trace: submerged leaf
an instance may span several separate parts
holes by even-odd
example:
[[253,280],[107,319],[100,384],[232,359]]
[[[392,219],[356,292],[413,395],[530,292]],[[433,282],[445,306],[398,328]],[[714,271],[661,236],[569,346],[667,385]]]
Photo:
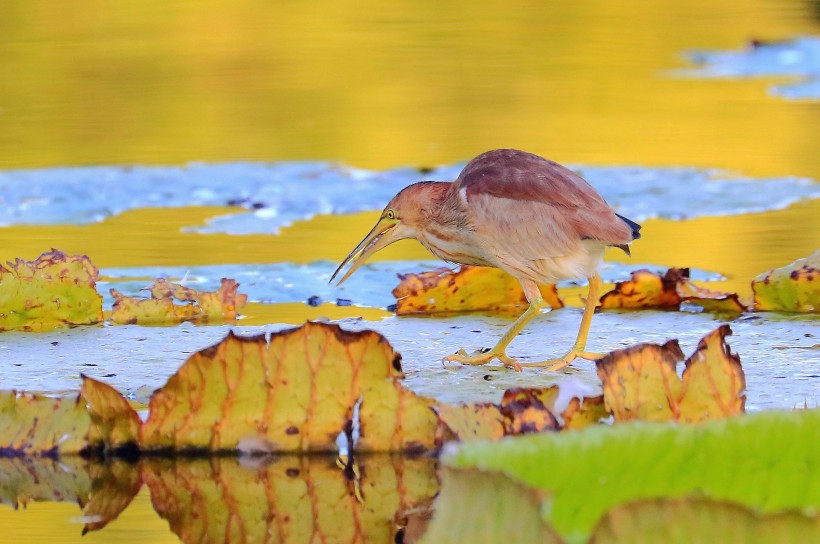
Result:
[[96,291],[96,282],[99,278],[99,273],[87,256],[69,256],[54,249],[29,262],[20,259],[7,263],[8,269],[0,264],[0,331],[18,329],[33,331],[63,326],[93,324],[103,321],[102,298]]
[[335,325],[310,322],[301,327],[273,334],[269,342],[262,336],[243,338],[230,334],[221,343],[193,354],[164,387],[155,392],[150,401],[150,415],[141,430],[141,447],[145,449],[232,451],[336,451],[336,438],[350,426],[355,408],[360,399],[361,449],[387,451],[434,448],[435,415],[429,409],[431,402],[401,387],[398,381],[402,376],[400,358],[382,336],[372,331],[348,332]]
[[731,332],[729,325],[723,325],[705,336],[700,342],[695,352],[686,362],[682,380],[677,376],[676,366],[684,357],[676,340],[672,340],[661,346],[653,344],[640,344],[610,353],[595,363],[603,386],[605,403],[617,423],[632,420],[695,422],[736,415],[744,412],[745,377],[738,356],[732,353],[725,339]]
[[684,543],[699,542],[733,542],[747,544],[814,542],[820,542],[820,515],[795,511],[761,514],[740,505],[699,498],[669,499],[646,500],[617,506],[609,511],[594,530],[590,544],[617,542],[639,543],[644,542]]
[[91,419],[83,404],[79,402],[79,397],[54,398],[11,391],[0,391],[0,457],[31,456],[55,456],[68,453],[80,453],[88,444],[87,437],[91,423]]
[[[528,302],[519,282],[507,273],[497,268],[462,265],[458,271],[442,268],[426,272],[399,275],[400,284],[392,291],[397,300],[396,311],[398,315],[425,313],[508,310],[526,306]],[[558,295],[554,284],[540,286],[543,299],[553,308],[562,308],[563,304]]]
[[775,311],[808,313],[820,311],[820,249],[807,258],[799,259],[789,265],[763,273],[753,280],[752,287],[754,294],[754,306],[756,311]]
[[[232,320],[237,317],[237,311],[247,303],[247,296],[236,293],[239,286],[233,279],[222,278],[220,288],[214,292],[202,292],[160,279],[147,288],[151,294],[151,299],[139,299],[125,296],[114,288],[110,291],[115,300],[112,310],[111,321],[118,324],[141,324],[178,323],[184,321]],[[175,304],[175,299],[188,304]]]

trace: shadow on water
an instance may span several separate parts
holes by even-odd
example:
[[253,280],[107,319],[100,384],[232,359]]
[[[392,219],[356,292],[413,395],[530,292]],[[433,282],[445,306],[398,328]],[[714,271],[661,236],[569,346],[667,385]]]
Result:
[[[283,456],[270,457],[221,457],[182,459],[144,458],[134,462],[118,460],[107,462],[70,457],[60,459],[24,458],[0,459],[0,502],[15,508],[37,502],[77,503],[78,509],[72,517],[76,525],[64,524],[62,534],[50,533],[54,541],[66,542],[82,533],[84,542],[93,541],[98,536],[104,541],[111,541],[117,533],[115,520],[130,509],[146,509],[146,504],[134,500],[143,492],[149,493],[155,516],[166,520],[171,531],[184,543],[285,542],[415,542],[423,533],[438,486],[435,458],[380,455],[365,456],[348,467],[336,458],[325,456]],[[1,524],[15,534],[15,512],[0,506]]]

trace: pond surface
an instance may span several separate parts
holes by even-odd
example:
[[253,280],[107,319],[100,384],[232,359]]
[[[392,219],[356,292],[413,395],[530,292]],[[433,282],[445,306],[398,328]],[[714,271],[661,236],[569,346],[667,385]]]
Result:
[[[112,7],[98,0],[70,11],[20,0],[5,0],[0,8],[0,260],[33,259],[52,247],[88,255],[102,271],[101,293],[113,287],[132,294],[156,276],[184,279],[195,287],[211,287],[223,276],[235,277],[252,300],[236,330],[241,334],[276,330],[314,318],[340,320],[345,327],[379,329],[402,354],[409,388],[447,400],[496,400],[509,385],[558,383],[574,390],[595,391],[594,365],[583,363],[556,374],[440,366],[439,359],[458,348],[489,345],[509,322],[509,316],[468,315],[443,319],[397,318],[387,311],[396,274],[439,266],[417,243],[402,242],[384,251],[339,290],[325,284],[334,267],[371,227],[385,201],[403,185],[421,179],[451,179],[467,159],[490,148],[516,146],[570,165],[587,177],[621,213],[642,222],[644,237],[633,245],[632,258],[612,253],[603,274],[607,282],[625,279],[634,267],[692,266],[695,278],[748,298],[753,276],[805,256],[820,247],[820,104],[816,94],[818,14],[815,2],[665,2],[584,0],[560,5],[457,2],[427,6],[416,2],[358,3],[356,11],[336,2],[293,4],[212,0],[203,3],[142,1]],[[229,326],[166,328],[97,326],[40,334],[0,333],[0,387],[55,392],[77,389],[80,372],[102,379],[142,402],[190,353],[220,340]],[[750,411],[820,403],[820,350],[813,316],[755,315],[731,320],[733,350],[740,354],[747,376]],[[82,536],[81,495],[67,496],[68,502],[34,503],[21,512],[0,505],[0,525],[10,542],[175,542],[183,532],[168,514],[156,514],[144,487],[120,517],[102,530]],[[687,355],[720,318],[704,314],[657,312],[605,312],[594,319],[589,347],[602,350],[677,337]],[[578,324],[581,289],[564,290],[570,307],[542,316],[510,348],[514,355],[543,358],[567,347]],[[262,469],[229,467],[224,471],[239,477]],[[317,308],[304,303],[314,294],[322,300]],[[427,483],[430,468],[414,470]],[[62,472],[88,476],[68,464]]]

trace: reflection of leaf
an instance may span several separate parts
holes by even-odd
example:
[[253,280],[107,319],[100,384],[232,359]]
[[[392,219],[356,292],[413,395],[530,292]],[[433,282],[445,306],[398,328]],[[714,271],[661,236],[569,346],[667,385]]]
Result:
[[136,446],[140,424],[140,419],[135,411],[120,393],[108,385],[82,375],[81,399],[85,401],[87,409],[92,421],[88,435],[88,441],[92,446],[113,450],[125,447]]
[[347,332],[335,325],[308,323],[301,327],[273,334],[268,343],[263,336],[240,338],[231,334],[219,344],[194,354],[150,400],[150,416],[141,429],[141,447],[148,449],[188,449],[264,451],[335,451],[337,437],[352,419],[355,406],[361,397],[362,450],[432,449],[436,416],[428,408],[431,402],[403,389],[396,381],[402,377],[400,358],[381,335],[372,331]]
[[83,514],[87,520],[83,530],[83,534],[101,529],[118,517],[120,513],[128,507],[142,486],[142,481],[138,467],[134,464],[120,460],[109,460],[104,463],[90,463],[87,468],[92,480],[92,487],[88,502],[83,505]]
[[40,330],[60,326],[98,323],[103,320],[102,299],[94,287],[100,275],[87,256],[68,256],[57,250],[53,250],[30,262],[21,260],[7,263],[9,268],[0,265],[0,330],[18,329],[29,330]]
[[[464,264],[458,271],[442,268],[417,274],[400,275],[400,284],[392,291],[397,300],[396,312],[400,315],[419,313],[453,312],[514,309],[528,304],[519,282],[507,273],[497,268],[468,266]],[[555,286],[551,284],[541,286],[541,291],[544,298],[553,308],[560,308],[564,306],[559,298]]]
[[799,259],[787,266],[769,271],[758,276],[752,283],[755,311],[820,312],[820,249],[807,258]]
[[[541,514],[541,494],[511,480],[499,472],[487,472],[474,470],[444,470],[441,491],[435,502],[433,518],[427,532],[422,539],[422,543],[437,544],[485,543],[492,544],[504,542],[523,544],[559,543],[563,541],[543,520]],[[545,464],[549,464],[549,456],[544,456]]]
[[359,467],[360,481],[348,479],[331,458],[322,456],[285,456],[242,460],[218,457],[208,460],[171,461],[167,460],[149,460],[143,463],[143,477],[151,492],[152,502],[159,515],[168,520],[171,529],[184,542],[238,543],[273,542],[394,542],[398,532],[397,513],[429,498],[437,491],[433,459],[404,460],[386,456],[368,456]]
[[[148,288],[152,298],[148,299],[138,299],[126,296],[114,289],[109,290],[115,300],[112,310],[111,318],[112,322],[120,324],[177,323],[183,321],[231,320],[236,318],[238,309],[247,304],[247,296],[237,294],[238,285],[234,280],[223,278],[219,289],[215,292],[202,292],[160,279]],[[174,299],[188,303],[183,305],[175,304]]]
[[600,300],[600,307],[606,309],[678,308],[683,301],[698,305],[707,311],[736,313],[744,311],[745,307],[740,301],[737,295],[718,292],[699,287],[689,280],[689,268],[669,268],[663,276],[643,269],[632,272],[630,281],[618,282],[613,290],[603,295]]
[[18,394],[14,391],[0,391],[0,456],[35,455],[55,456],[60,454],[80,452],[88,444],[86,439],[91,421],[87,412],[77,397],[52,398],[38,395]]
[[50,458],[30,457],[0,458],[0,504],[7,504],[15,508],[33,501],[64,501],[80,503],[86,500],[89,495],[92,484],[89,474],[85,469],[86,462],[78,456],[70,456],[58,461]]
[[595,362],[603,385],[606,404],[617,422],[639,419],[650,421],[676,420],[686,422],[693,422],[741,414],[744,410],[745,379],[738,356],[732,353],[724,338],[732,333],[728,325],[723,325],[703,338],[694,354],[687,360],[682,382],[676,372],[677,363],[684,358],[676,339],[661,346],[653,344],[641,344],[613,352]]
[[[591,531],[604,514],[615,506],[642,499],[694,495],[741,504],[769,512],[820,506],[820,489],[815,476],[820,472],[820,451],[811,437],[820,436],[820,409],[789,412],[765,412],[707,422],[697,425],[678,425],[639,423],[615,426],[599,425],[574,433],[541,433],[511,438],[497,442],[470,442],[445,452],[442,461],[451,467],[503,472],[515,480],[550,494],[550,498],[543,511],[546,518],[560,533],[578,538]],[[468,487],[460,493],[466,499],[475,495]],[[448,492],[444,481],[441,494]]]
[[666,499],[650,501],[643,501],[615,507],[607,513],[593,532],[590,543],[627,542],[633,543],[646,542],[727,542],[750,544],[779,542],[783,543],[820,542],[820,514],[806,514],[796,511],[762,515],[742,506],[699,498],[687,499]]

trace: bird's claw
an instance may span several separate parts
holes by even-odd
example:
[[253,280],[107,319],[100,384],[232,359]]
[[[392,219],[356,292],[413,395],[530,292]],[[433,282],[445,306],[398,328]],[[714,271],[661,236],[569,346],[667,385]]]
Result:
[[530,363],[521,363],[520,366],[525,367],[539,367],[544,368],[549,371],[556,371],[565,368],[571,364],[576,358],[580,358],[588,360],[596,360],[601,358],[605,355],[602,354],[587,352],[577,348],[574,348],[561,357],[540,362]]
[[444,362],[458,362],[464,364],[477,366],[486,364],[494,359],[498,359],[507,367],[511,368],[517,372],[521,372],[521,365],[515,360],[506,355],[503,351],[499,352],[492,349],[485,351],[480,351],[473,355],[468,355],[464,349],[461,349],[454,354],[444,357]]

